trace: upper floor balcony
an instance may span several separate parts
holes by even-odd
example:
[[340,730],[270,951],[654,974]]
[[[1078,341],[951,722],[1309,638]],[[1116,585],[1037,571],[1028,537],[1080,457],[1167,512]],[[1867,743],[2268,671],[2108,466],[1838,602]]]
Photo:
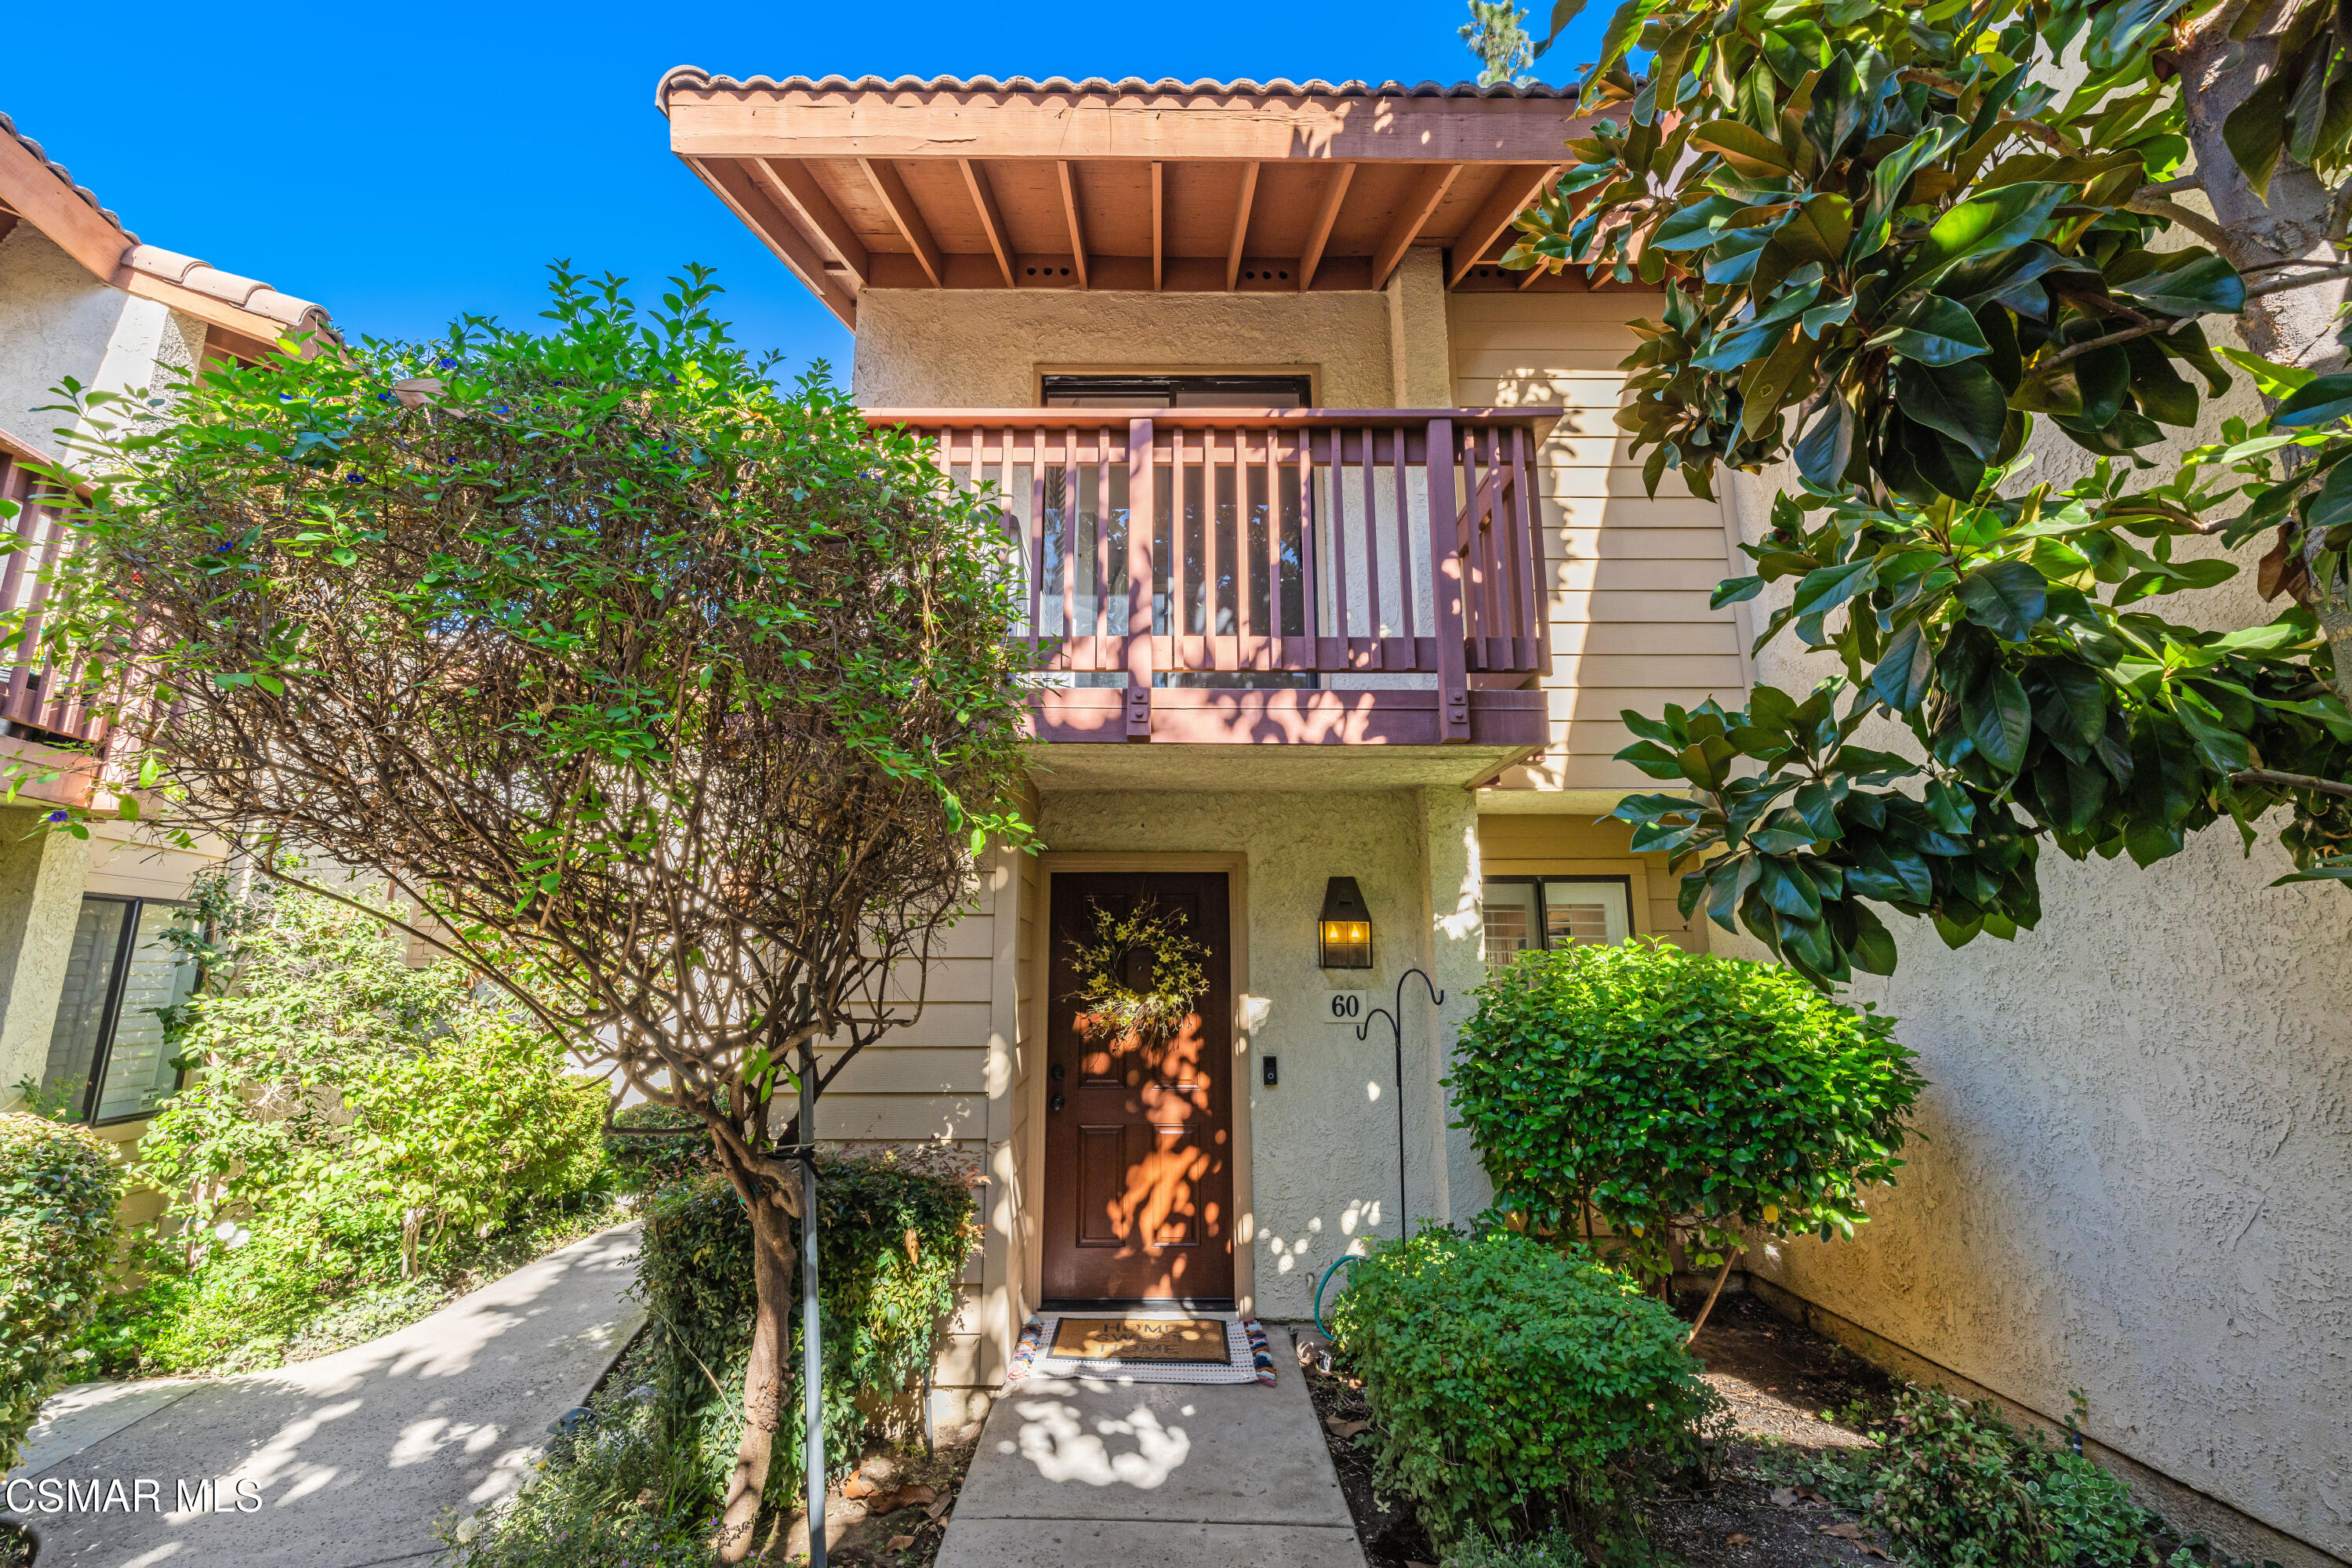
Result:
[[1550,663],[1543,545],[1535,483],[1536,452],[1558,414],[1538,409],[872,409],[871,424],[903,427],[936,444],[939,463],[958,480],[994,489],[1022,560],[1026,598],[1023,627],[1037,669],[1034,732],[1051,742],[1298,743],[1523,750],[1547,740],[1546,697],[1538,688]]

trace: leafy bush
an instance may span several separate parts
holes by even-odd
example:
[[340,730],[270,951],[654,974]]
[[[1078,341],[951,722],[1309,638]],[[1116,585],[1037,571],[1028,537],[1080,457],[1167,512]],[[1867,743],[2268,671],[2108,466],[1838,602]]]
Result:
[[1448,1545],[1475,1528],[1522,1536],[1558,1523],[1588,1548],[1631,1524],[1626,1487],[1643,1461],[1677,1463],[1699,1457],[1701,1428],[1721,1406],[1684,1345],[1685,1325],[1625,1279],[1573,1249],[1566,1255],[1528,1237],[1499,1229],[1475,1237],[1430,1226],[1409,1240],[1382,1245],[1356,1270],[1332,1317],[1335,1337],[1360,1377],[1374,1414],[1380,1488],[1412,1500],[1434,1541]]
[[1886,1017],[1825,1000],[1791,969],[1688,952],[1661,942],[1526,952],[1479,990],[1477,1013],[1463,1031],[1448,1087],[1504,1205],[1520,1212],[1535,1230],[1570,1234],[1588,1207],[1623,1238],[1628,1264],[1653,1279],[1669,1271],[1668,1241],[1678,1227],[1693,1244],[1693,1261],[1720,1263],[1749,1230],[1849,1236],[1864,1218],[1862,1190],[1894,1179],[1910,1108],[1924,1083]]
[[[857,1459],[866,1406],[895,1399],[917,1381],[935,1352],[940,1323],[953,1310],[965,1255],[978,1239],[971,1192],[960,1178],[924,1173],[887,1158],[827,1160],[820,1163],[819,1277],[824,1356],[825,1438],[828,1474],[845,1475]],[[664,1446],[693,1457],[715,1494],[735,1460],[741,1427],[740,1390],[750,1349],[755,1295],[750,1221],[735,1191],[723,1178],[670,1189],[647,1212],[637,1288],[656,1319],[648,1363],[657,1390],[656,1429]],[[801,1363],[798,1317],[785,1364],[795,1374],[770,1484],[776,1501],[796,1495],[803,1467],[797,1375]]]
[[441,1531],[457,1568],[574,1568],[583,1564],[629,1564],[633,1568],[708,1568],[716,1559],[710,1544],[716,1523],[701,1485],[661,1442],[651,1404],[609,1391],[591,1399],[592,1420],[555,1438],[510,1505],[488,1515],[450,1521]]
[[2158,1521],[2131,1502],[2126,1485],[2092,1460],[2010,1425],[1990,1402],[1964,1403],[1937,1391],[1912,1389],[1900,1398],[1883,1444],[1885,1458],[1867,1519],[1914,1560],[1937,1568],[2126,1568],[2159,1561],[2146,1536]]
[[275,1364],[287,1352],[330,1349],[373,1326],[388,1330],[430,1310],[474,1263],[508,1255],[503,1241],[540,1229],[550,1215],[586,1215],[610,1187],[600,1141],[604,1090],[599,1082],[570,1074],[563,1047],[509,1009],[483,1000],[472,977],[452,962],[411,968],[402,942],[364,910],[298,892],[236,908],[200,900],[211,935],[204,988],[170,1022],[184,1058],[203,1073],[157,1114],[139,1149],[137,1175],[167,1194],[169,1208],[137,1259],[148,1281],[104,1310],[89,1343],[110,1370],[240,1369]]
[[650,1102],[641,1102],[619,1108],[612,1116],[614,1128],[663,1129],[670,1135],[651,1136],[606,1131],[603,1140],[605,1163],[622,1184],[640,1193],[650,1193],[668,1185],[717,1173],[707,1124],[693,1113]]
[[1589,1568],[1591,1561],[1568,1532],[1556,1531],[1524,1542],[1502,1542],[1476,1531],[1465,1535],[1443,1554],[1442,1568]]
[[2154,1568],[2166,1563],[2185,1568],[2195,1561],[2185,1548],[2164,1559],[2153,1537],[2167,1529],[2160,1519],[2132,1503],[2126,1485],[2095,1461],[2010,1424],[1990,1402],[1965,1403],[1937,1390],[1905,1389],[1875,1448],[1835,1450],[1778,1463],[1768,1454],[1767,1469],[1774,1479],[1806,1485],[1839,1505],[1859,1513],[1922,1568]]
[[85,1128],[63,1126],[37,1116],[0,1112],[0,1473],[14,1468],[42,1399],[88,1359],[75,1342],[97,1307],[116,1236],[116,1213],[124,1190],[106,1143]]

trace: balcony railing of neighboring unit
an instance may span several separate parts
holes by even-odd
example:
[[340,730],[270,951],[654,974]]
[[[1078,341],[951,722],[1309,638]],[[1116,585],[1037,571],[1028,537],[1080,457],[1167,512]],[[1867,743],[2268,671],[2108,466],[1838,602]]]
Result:
[[0,716],[8,735],[20,739],[99,750],[105,741],[106,724],[83,701],[47,697],[60,686],[55,667],[39,653],[39,636],[47,587],[47,576],[67,544],[68,528],[59,512],[56,486],[36,470],[47,465],[42,454],[20,438],[0,432],[0,498],[16,504],[15,519],[1,524],[16,542],[0,568],[0,613],[25,612],[24,634],[13,645],[0,648]]
[[1004,498],[1006,529],[1019,543],[1026,592],[1025,636],[1042,673],[1035,724],[1045,740],[1537,744],[1547,726],[1538,680],[1550,668],[1536,450],[1558,416],[1553,410],[1271,409],[870,409],[869,423],[903,427],[935,443],[940,463],[958,481],[992,487]]

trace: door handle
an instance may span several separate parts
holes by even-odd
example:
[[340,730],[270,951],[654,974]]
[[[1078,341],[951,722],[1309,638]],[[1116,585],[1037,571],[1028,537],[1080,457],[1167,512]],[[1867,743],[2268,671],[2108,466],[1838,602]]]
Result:
[[1056,1092],[1049,1098],[1049,1110],[1057,1111],[1064,1108],[1066,1097]]

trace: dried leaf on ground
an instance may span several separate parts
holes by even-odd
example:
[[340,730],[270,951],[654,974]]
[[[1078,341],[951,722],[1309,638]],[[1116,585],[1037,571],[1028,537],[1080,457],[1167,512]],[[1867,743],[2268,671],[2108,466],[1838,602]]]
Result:
[[1866,1528],[1856,1521],[1842,1521],[1819,1527],[1819,1533],[1850,1541],[1863,1541],[1867,1534]]
[[914,1544],[915,1537],[907,1534],[890,1536],[887,1543],[887,1549],[895,1552],[906,1550]]
[[1342,1421],[1335,1417],[1327,1417],[1326,1426],[1336,1436],[1349,1437],[1369,1429],[1370,1423],[1363,1420]]
[[1775,1487],[1770,1494],[1769,1501],[1775,1506],[1785,1509],[1793,1508],[1798,1500],[1797,1493],[1788,1486]]
[[1743,1532],[1736,1532],[1726,1536],[1724,1543],[1727,1547],[1740,1546],[1752,1544],[1754,1538]]

